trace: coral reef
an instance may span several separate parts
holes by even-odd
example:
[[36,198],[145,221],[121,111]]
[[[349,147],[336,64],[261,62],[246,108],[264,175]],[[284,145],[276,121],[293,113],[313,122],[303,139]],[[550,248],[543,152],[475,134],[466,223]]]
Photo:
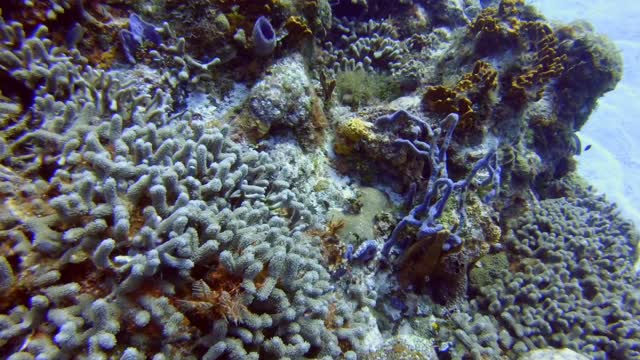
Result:
[[401,66],[400,62],[406,50],[398,39],[393,26],[387,22],[378,22],[371,20],[364,24],[347,20],[343,22],[339,22],[334,25],[342,34],[334,41],[329,41],[324,44],[326,51],[322,54],[326,57],[323,61],[327,67],[335,72],[361,69],[367,71],[379,71],[384,70],[393,71]]
[[[53,356],[136,357],[140,352],[175,358],[231,356],[257,358],[261,355],[299,357],[306,353],[333,357],[342,352],[340,345],[363,335],[351,310],[339,305],[331,330],[322,319],[338,300],[332,292],[329,277],[318,256],[310,256],[306,249],[315,241],[303,233],[310,215],[284,180],[275,180],[278,169],[266,154],[229,140],[229,128],[210,128],[186,114],[170,119],[171,101],[160,89],[149,95],[143,86],[91,68],[82,69],[82,58],[49,54],[45,30],[24,41],[36,48],[38,57],[14,63],[13,74],[25,74],[20,79],[27,83],[39,75],[45,84],[38,88],[33,112],[5,129],[3,142],[11,153],[2,160],[17,172],[3,180],[4,211],[9,215],[2,236],[6,252],[2,284],[7,297],[15,300],[3,305],[1,338],[4,356],[14,353]],[[27,129],[15,130],[21,123],[37,120]],[[65,83],[60,71],[73,80]],[[32,185],[24,177],[36,177]]]
[[423,104],[425,110],[443,115],[454,112],[460,116],[460,122],[457,133],[481,138],[485,129],[481,121],[486,121],[489,111],[495,104],[494,91],[497,87],[497,71],[486,61],[480,60],[475,63],[471,72],[465,74],[452,89],[442,85],[429,86],[423,96]]
[[392,77],[372,72],[368,72],[363,69],[357,69],[355,70],[339,71],[335,77],[335,90],[338,100],[342,103],[356,109],[362,106],[395,98],[400,92],[398,84]]
[[412,335],[400,335],[388,340],[381,349],[369,355],[366,359],[375,360],[390,359],[423,360],[434,360],[438,358],[429,340]]
[[[591,100],[581,95],[584,88],[570,88],[580,83],[590,84],[588,93],[601,95],[612,88],[620,78],[621,58],[617,52],[611,50],[613,45],[604,37],[594,35],[588,28],[578,24],[553,28],[535,8],[520,1],[503,0],[487,7],[465,27],[464,33],[453,37],[452,43],[436,60],[438,70],[424,93],[424,110],[444,113],[453,111],[473,121],[462,121],[460,131],[456,132],[455,139],[470,147],[485,142],[492,134],[513,145],[521,144],[536,151],[541,161],[536,170],[535,191],[546,195],[557,181],[575,169],[573,135],[582,125],[585,118],[579,113],[588,114],[593,109]],[[583,63],[597,74],[598,86],[583,72],[576,70],[577,53],[586,59],[601,60],[601,65]],[[465,89],[473,89],[478,84],[492,84],[483,86],[485,90],[470,94]],[[572,106],[581,103],[580,109]]]
[[535,350],[523,356],[523,360],[554,360],[558,359],[575,360],[584,360],[588,359],[587,357],[569,349],[562,349],[558,350],[554,349],[543,349],[539,350]]
[[254,66],[268,60],[268,57],[256,59],[258,53],[262,53],[260,40],[268,29],[269,40],[266,53],[278,52],[276,45],[291,48],[304,48],[305,42],[313,37],[322,38],[332,26],[332,11],[328,0],[281,1],[265,0],[250,0],[182,1],[171,0],[151,3],[142,2],[131,4],[135,11],[156,21],[170,23],[177,37],[184,37],[186,41],[185,45],[189,53],[200,62],[208,62],[217,57],[227,66],[235,71],[236,75],[255,77],[259,72],[246,73],[246,66]]
[[376,221],[375,219],[378,214],[386,210],[390,209],[390,203],[384,193],[376,188],[366,187],[359,187],[356,192],[356,197],[350,205],[350,208],[345,211],[329,211],[328,216],[334,221],[340,221],[345,223],[338,233],[343,241],[347,243],[362,242],[369,239],[377,238],[379,235],[374,228]]
[[453,322],[457,328],[453,333],[454,336],[459,342],[470,354],[474,358],[498,358],[503,344],[509,345],[510,338],[507,334],[499,333],[495,326],[488,316],[475,313],[473,317],[465,313],[456,313],[451,316]]
[[638,280],[633,269],[633,261],[638,237],[631,225],[618,218],[615,206],[607,203],[603,198],[583,193],[584,199],[550,199],[541,201],[538,208],[516,220],[513,233],[508,236],[506,246],[511,257],[509,267],[493,270],[496,275],[490,283],[476,282],[477,304],[497,317],[501,325],[514,339],[513,350],[520,353],[549,346],[564,347],[587,354],[594,359],[616,358],[625,359],[637,357],[640,353],[638,346],[638,313],[640,309],[637,292]]
[[639,357],[638,282],[632,268],[638,238],[630,225],[619,219],[614,206],[577,185],[574,157],[579,155],[575,132],[584,124],[600,96],[616,86],[623,64],[613,44],[583,23],[550,25],[534,7],[520,0],[484,1],[279,0],[101,1],[10,1],[0,6],[0,350],[0,357],[10,359],[437,359],[537,358],[586,355],[596,359],[629,359]]
[[573,129],[579,129],[583,126],[596,104],[596,99],[614,88],[622,76],[622,57],[611,41],[604,36],[595,34],[590,25],[583,22],[578,22],[561,27],[557,30],[559,45],[558,52],[564,56],[567,70],[558,79],[557,87],[559,112],[557,117],[567,123]]
[[120,30],[120,37],[126,59],[131,63],[135,63],[136,61],[134,55],[143,44],[146,41],[152,42],[155,46],[159,46],[162,40],[158,32],[156,31],[154,26],[145,22],[136,14],[131,14],[129,21],[129,26],[130,30]]

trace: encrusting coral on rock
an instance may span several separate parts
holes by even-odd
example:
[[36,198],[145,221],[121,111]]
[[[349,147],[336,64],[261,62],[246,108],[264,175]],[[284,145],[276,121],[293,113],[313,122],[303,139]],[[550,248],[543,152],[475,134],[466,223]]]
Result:
[[637,280],[631,268],[638,239],[632,226],[619,219],[612,205],[580,188],[575,176],[576,135],[600,97],[620,80],[621,60],[609,41],[582,23],[552,26],[531,6],[519,0],[485,1],[223,1],[107,2],[13,2],[0,6],[0,329],[0,357],[10,359],[451,359],[535,358],[555,347],[600,359],[629,359],[639,356]]

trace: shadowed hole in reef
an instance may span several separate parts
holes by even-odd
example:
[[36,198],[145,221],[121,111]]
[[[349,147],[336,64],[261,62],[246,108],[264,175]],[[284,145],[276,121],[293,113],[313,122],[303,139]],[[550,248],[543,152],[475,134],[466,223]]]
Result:
[[45,155],[42,164],[39,169],[39,175],[40,175],[42,179],[47,179],[48,182],[51,182],[52,179],[55,174],[55,173],[58,168],[57,162],[54,161],[53,158],[49,158]]
[[86,260],[79,263],[69,263],[62,267],[60,271],[61,276],[60,283],[70,283],[74,282],[80,284],[83,293],[87,293],[90,294],[96,298],[103,298],[112,292],[112,287],[115,286],[115,282],[109,281],[107,280],[117,278],[117,274],[112,270],[107,269],[103,270],[96,269],[95,266],[91,260]]
[[26,111],[33,105],[35,96],[35,91],[26,86],[23,82],[16,79],[8,72],[0,67],[0,90],[5,96],[19,100],[22,107],[22,112]]
[[362,15],[366,12],[366,7],[353,2],[349,0],[332,0],[331,4],[333,15],[336,17],[343,17],[354,18],[358,17]]

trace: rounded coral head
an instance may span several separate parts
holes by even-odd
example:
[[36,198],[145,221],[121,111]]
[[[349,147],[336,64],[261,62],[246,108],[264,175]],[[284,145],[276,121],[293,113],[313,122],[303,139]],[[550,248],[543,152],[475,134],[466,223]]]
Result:
[[266,56],[270,55],[273,51],[276,45],[276,34],[274,29],[267,18],[261,15],[256,21],[254,25],[253,32],[253,36],[254,50],[257,55],[262,56]]

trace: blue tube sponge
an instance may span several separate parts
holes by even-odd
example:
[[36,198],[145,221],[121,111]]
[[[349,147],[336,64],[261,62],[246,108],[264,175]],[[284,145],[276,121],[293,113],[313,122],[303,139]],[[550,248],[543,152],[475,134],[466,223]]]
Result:
[[276,45],[276,35],[275,31],[267,18],[261,15],[256,21],[254,25],[253,31],[253,35],[254,49],[255,53],[260,56],[266,56],[270,55],[273,51]]

